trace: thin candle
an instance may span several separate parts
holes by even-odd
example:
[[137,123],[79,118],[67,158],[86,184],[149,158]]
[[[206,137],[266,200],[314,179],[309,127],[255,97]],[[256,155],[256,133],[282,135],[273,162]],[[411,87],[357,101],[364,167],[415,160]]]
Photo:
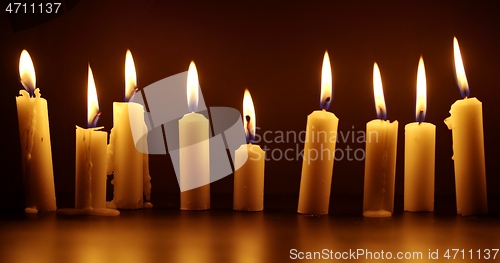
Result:
[[396,158],[398,121],[391,122],[386,120],[387,116],[387,112],[380,71],[377,63],[374,63],[373,74],[373,83],[375,107],[378,118],[367,123],[366,128],[366,151],[364,181],[364,190],[363,213],[364,217],[388,217],[392,215],[394,207],[394,192],[395,174]]
[[488,210],[487,205],[486,178],[483,127],[482,104],[477,98],[469,98],[469,87],[457,39],[454,38],[453,43],[456,77],[456,81],[463,99],[456,101],[451,107],[450,112],[451,116],[445,119],[445,123],[452,132],[453,144],[453,156],[455,172],[455,178],[457,213],[464,216],[482,214],[486,214]]
[[36,86],[36,76],[34,66],[31,57],[27,51],[23,50],[20,57],[19,65],[20,81],[25,89],[19,91],[20,96],[16,97],[21,148],[22,165],[24,189],[26,204],[25,213],[36,213],[39,211],[56,211],[56,202],[52,161],[51,142],[49,128],[47,101],[41,97],[40,91]]
[[326,111],[329,107],[332,101],[332,73],[329,56],[327,52],[325,52],[322,69],[321,79],[320,110],[313,111],[307,118],[306,133],[306,137],[300,187],[298,207],[298,213],[305,214],[321,215],[328,214],[330,197],[330,193],[335,152],[338,123],[338,119],[333,113]]
[[404,181],[404,210],[409,211],[434,211],[434,178],[435,156],[435,125],[425,122],[427,110],[427,90],[425,70],[423,58],[421,57],[418,65],[417,76],[416,100],[415,115],[416,122],[405,125],[405,163],[404,172],[405,176]]

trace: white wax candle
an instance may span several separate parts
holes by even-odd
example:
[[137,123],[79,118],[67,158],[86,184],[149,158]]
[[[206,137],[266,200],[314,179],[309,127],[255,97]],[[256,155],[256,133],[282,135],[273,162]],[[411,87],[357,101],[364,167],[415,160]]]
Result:
[[84,129],[77,126],[76,131],[76,154],[75,209],[102,209],[106,208],[106,160],[107,132],[98,130],[102,128],[94,128]]
[[[147,129],[144,120],[144,109],[143,105],[133,102],[115,102],[113,105],[114,115],[113,119],[114,125],[110,137],[110,143],[108,146],[108,152],[107,173],[110,174],[114,172],[114,178],[112,182],[114,186],[114,199],[109,205],[110,208],[132,209],[138,209],[144,207],[148,208],[153,207],[151,203],[143,201],[145,195],[147,201],[150,199],[151,188],[147,150],[147,140],[134,140],[134,136],[145,134]],[[135,94],[136,88],[136,74],[134,62],[131,52],[127,50],[125,62],[125,97],[128,101]],[[142,149],[141,153],[138,149]]]
[[262,211],[264,207],[263,201],[264,199],[264,174],[265,152],[257,145],[247,144],[242,146],[235,151],[235,167],[241,167],[234,172],[234,190],[233,209],[240,211]]
[[27,51],[23,50],[20,59],[20,75],[23,86],[34,94],[33,99],[26,90],[20,90],[20,96],[16,97],[20,138],[21,142],[22,166],[26,207],[25,212],[30,213],[36,213],[39,211],[56,211],[56,202],[52,161],[47,104],[46,100],[41,98],[39,89],[35,87],[36,80],[33,63]]
[[[392,215],[394,206],[394,190],[396,161],[397,139],[398,121],[392,123],[386,120],[376,119],[367,123],[366,132],[366,150],[364,180],[364,189],[363,216],[368,217],[387,217]],[[377,116],[386,118],[386,109],[380,72],[377,64],[375,62],[373,79],[374,83],[374,94]]]
[[240,211],[262,211],[264,207],[263,201],[264,197],[264,175],[265,153],[258,145],[253,145],[252,142],[255,137],[256,117],[254,105],[249,91],[245,90],[243,105],[244,126],[248,144],[242,145],[235,152],[235,163],[233,201],[233,209]]
[[179,141],[180,175],[179,181],[181,193],[180,200],[180,206],[181,210],[203,210],[210,209],[210,160],[209,137],[209,121],[202,114],[196,113],[198,102],[199,83],[197,70],[193,61],[189,66],[187,80],[187,102],[188,108],[191,113],[185,114],[179,121]]
[[319,215],[328,214],[333,165],[335,156],[336,138],[337,138],[338,118],[332,113],[326,111],[332,99],[332,85],[331,68],[328,53],[325,53],[323,62],[322,75],[321,108],[324,110],[318,110],[311,113],[307,119],[306,134],[306,138],[304,150],[298,206],[298,213]]
[[149,180],[149,174],[145,174],[145,159],[144,154],[138,151],[133,140],[131,124],[131,118],[134,124],[144,123],[144,109],[142,105],[131,102],[113,102],[114,118],[114,126],[111,131],[110,142],[108,146],[108,175],[114,171],[113,187],[114,185],[114,197],[113,202],[117,208],[124,209],[138,209],[143,207],[144,185],[145,176]]
[[210,180],[209,137],[209,121],[201,114],[193,112],[185,115],[179,121],[179,135],[180,157],[180,168],[181,210],[205,210],[210,208]]
[[482,214],[486,214],[488,210],[487,205],[486,177],[483,126],[482,103],[475,98],[468,98],[469,94],[469,88],[461,55],[457,39],[454,37],[454,57],[457,83],[462,95],[466,99],[458,100],[451,106],[450,112],[451,116],[444,121],[452,132],[453,144],[453,155],[455,175],[457,213],[464,216]]
[[444,121],[452,132],[453,144],[453,155],[455,176],[457,213],[464,216],[482,214],[486,214],[488,210],[487,205],[486,177],[483,128],[482,103],[475,98],[470,98],[466,99],[458,100],[451,106],[450,114],[452,115]]
[[421,123],[410,123],[405,126],[405,165],[404,172],[405,176],[404,181],[404,210],[409,211],[434,211],[434,178],[435,156],[435,125],[423,122]]
[[405,165],[404,172],[405,176],[404,181],[404,210],[409,211],[434,211],[434,175],[435,153],[435,125],[423,122],[426,114],[427,100],[425,68],[422,56],[419,62],[417,74],[417,90],[416,111],[415,111],[417,122],[405,125]]
[[394,206],[394,193],[395,173],[396,161],[397,139],[398,121],[391,122],[378,119],[367,122],[366,133],[366,151],[364,181],[364,191],[363,214],[366,217],[387,217],[392,215]]

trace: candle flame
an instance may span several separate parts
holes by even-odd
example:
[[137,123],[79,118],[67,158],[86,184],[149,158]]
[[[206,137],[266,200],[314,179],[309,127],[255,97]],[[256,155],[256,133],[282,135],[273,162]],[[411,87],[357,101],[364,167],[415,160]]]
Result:
[[19,68],[20,80],[25,89],[29,92],[32,96],[36,87],[36,76],[33,63],[31,58],[29,54],[26,50],[23,50],[20,55]]
[[454,57],[456,76],[456,81],[462,97],[466,99],[469,95],[469,88],[466,76],[464,67],[460,50],[457,38],[455,36],[453,41],[454,47]]
[[136,75],[136,71],[134,62],[132,54],[128,49],[126,53],[125,66],[125,101],[129,101],[134,94],[135,94],[137,85]]
[[332,73],[330,60],[327,51],[325,51],[325,53],[322,66],[321,85],[320,107],[322,109],[327,110],[329,107],[331,103],[332,99]]
[[383,89],[380,71],[377,63],[374,63],[373,76],[373,83],[374,95],[375,105],[377,116],[380,119],[386,120],[387,114],[386,106]]
[[427,104],[426,77],[424,62],[422,57],[420,57],[417,74],[417,91],[416,96],[417,94],[416,103],[416,118],[417,122],[422,122],[425,120]]
[[243,103],[243,108],[244,126],[247,143],[251,143],[255,138],[256,121],[256,117],[254,105],[250,92],[246,89],[245,88]]
[[189,66],[187,80],[187,96],[188,108],[190,112],[196,112],[198,107],[198,92],[199,86],[198,75],[195,63],[192,61]]
[[95,83],[92,71],[90,65],[88,67],[88,83],[87,100],[88,104],[87,115],[87,123],[89,128],[94,127],[96,127],[98,119],[100,114],[99,111],[99,107],[96,89]]

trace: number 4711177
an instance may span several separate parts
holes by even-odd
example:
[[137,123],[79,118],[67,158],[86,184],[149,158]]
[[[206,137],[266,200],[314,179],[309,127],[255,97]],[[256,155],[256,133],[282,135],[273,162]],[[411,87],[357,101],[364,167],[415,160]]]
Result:
[[6,7],[5,11],[11,14],[11,13],[18,14],[33,14],[37,13],[42,14],[47,13],[45,14],[57,13],[61,5],[61,3],[42,3],[38,4],[32,3],[22,3],[18,2],[20,3],[8,3]]

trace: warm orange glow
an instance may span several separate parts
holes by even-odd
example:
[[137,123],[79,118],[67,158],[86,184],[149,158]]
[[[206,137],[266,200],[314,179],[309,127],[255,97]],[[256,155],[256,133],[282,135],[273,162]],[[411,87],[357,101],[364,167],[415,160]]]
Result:
[[386,120],[386,107],[383,89],[380,71],[378,66],[377,63],[374,63],[373,76],[374,97],[376,110],[378,118]]
[[422,57],[420,57],[417,74],[417,89],[416,96],[417,94],[416,101],[416,117],[417,121],[422,122],[424,121],[426,113],[427,94],[426,87],[426,78],[424,62]]
[[187,80],[187,97],[188,107],[189,111],[194,112],[196,112],[198,107],[198,92],[199,86],[198,75],[195,63],[192,61],[189,66]]
[[321,85],[321,89],[320,104],[321,109],[328,109],[332,100],[332,73],[330,60],[328,54],[328,52],[325,52],[325,53],[322,66]]
[[245,133],[247,140],[247,141],[252,140],[255,136],[256,123],[255,110],[252,98],[250,93],[247,88],[245,90],[243,102],[243,111],[244,125]]
[[469,95],[469,88],[466,76],[464,67],[460,50],[457,38],[455,36],[453,41],[454,45],[454,56],[456,75],[456,80],[459,88],[462,95],[462,97],[468,97]]
[[134,94],[136,90],[137,84],[136,75],[136,71],[134,61],[131,53],[128,49],[126,53],[125,68],[125,101],[129,101]]
[[21,82],[24,87],[29,93],[33,93],[36,88],[36,76],[33,63],[31,58],[29,54],[26,50],[23,50],[20,56],[19,67],[19,71]]
[[97,120],[97,119],[99,112],[99,108],[97,95],[95,83],[92,71],[90,65],[88,67],[88,86],[87,99],[88,103],[87,120],[88,127],[95,127]]

